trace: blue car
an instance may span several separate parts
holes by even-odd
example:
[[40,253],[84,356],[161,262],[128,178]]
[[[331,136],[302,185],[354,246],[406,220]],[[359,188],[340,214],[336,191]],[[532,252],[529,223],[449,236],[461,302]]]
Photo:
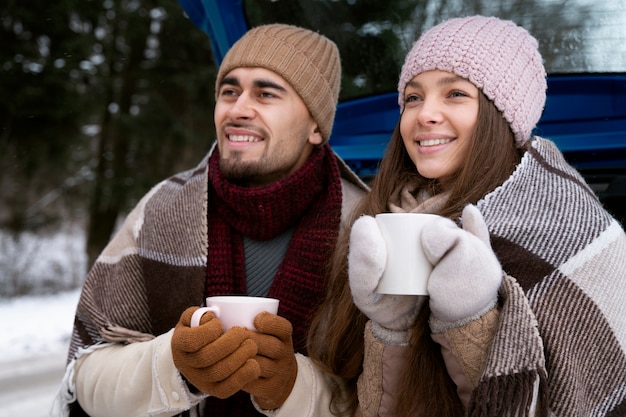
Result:
[[622,223],[626,225],[626,24],[626,8],[615,0],[602,0],[569,2],[566,8],[561,3],[547,0],[499,2],[488,0],[473,2],[433,2],[422,0],[264,0],[178,0],[189,17],[210,38],[215,60],[218,65],[229,48],[250,27],[277,22],[293,24],[319,31],[335,41],[341,51],[343,75],[339,105],[330,144],[360,176],[367,180],[373,175],[399,117],[396,88],[397,78],[405,55],[420,33],[444,19],[473,14],[492,15],[512,20],[528,29],[538,40],[549,76],[547,105],[535,133],[555,141],[571,164],[579,170],[606,206]]

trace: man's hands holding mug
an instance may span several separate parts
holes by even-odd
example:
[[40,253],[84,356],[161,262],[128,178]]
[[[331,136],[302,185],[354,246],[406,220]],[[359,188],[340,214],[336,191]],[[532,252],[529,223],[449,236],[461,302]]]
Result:
[[204,393],[223,399],[231,396],[243,388],[243,386],[259,378],[261,371],[258,362],[254,359],[258,351],[257,345],[250,337],[250,332],[242,327],[233,327],[224,333],[222,324],[211,311],[202,316],[199,327],[190,327],[192,314],[199,307],[190,307],[183,312],[175,328],[172,338],[171,345],[174,364],[187,381]]
[[252,340],[256,341],[258,352],[255,358],[261,369],[260,378],[247,384],[243,390],[253,395],[254,399],[261,408],[268,410],[276,409],[282,405],[290,394],[295,382],[297,374],[297,364],[292,341],[292,324],[284,318],[267,312],[262,312],[254,319],[254,324],[258,332],[249,331]]
[[297,375],[297,366],[292,341],[292,326],[288,320],[268,312],[259,313],[254,320],[256,331],[235,325],[224,332],[222,324],[210,310],[201,315],[198,327],[191,327],[191,317],[198,307],[190,307],[182,314],[172,337],[172,352],[175,365],[184,377],[195,387],[207,394],[224,399],[242,390],[251,394],[259,406],[265,409],[276,409],[282,405],[291,392]]

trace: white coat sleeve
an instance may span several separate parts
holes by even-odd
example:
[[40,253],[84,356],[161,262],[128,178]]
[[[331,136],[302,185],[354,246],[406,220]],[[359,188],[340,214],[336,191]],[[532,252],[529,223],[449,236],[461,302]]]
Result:
[[253,402],[258,411],[270,417],[335,417],[330,411],[331,393],[331,383],[328,376],[318,368],[315,365],[308,357],[300,354],[296,354],[298,369],[297,377],[294,386],[290,395],[285,402],[279,409],[273,410],[263,410],[257,404]]
[[189,409],[200,402],[207,395],[195,395],[191,393],[174,364],[171,351],[171,339],[173,330],[149,341],[134,343],[126,345],[116,344],[97,349],[78,357],[74,370],[74,384],[78,401],[82,408],[92,417],[172,416]]

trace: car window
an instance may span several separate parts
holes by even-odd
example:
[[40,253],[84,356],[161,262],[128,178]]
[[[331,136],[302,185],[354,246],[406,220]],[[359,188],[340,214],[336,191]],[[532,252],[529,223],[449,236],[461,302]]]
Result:
[[538,40],[548,74],[626,73],[626,2],[611,0],[506,0],[502,1],[484,0],[469,1],[455,0],[428,1],[418,0],[244,0],[244,7],[249,26],[277,22],[288,23],[310,28],[324,34],[335,41],[340,48],[343,70],[341,100],[394,91],[404,56],[421,32],[448,18],[474,14],[491,15],[512,20],[530,31]]

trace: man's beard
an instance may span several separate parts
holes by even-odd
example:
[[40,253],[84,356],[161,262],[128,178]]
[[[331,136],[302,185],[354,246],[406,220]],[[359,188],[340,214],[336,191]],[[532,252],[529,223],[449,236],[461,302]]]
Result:
[[239,157],[239,155],[235,155],[229,159],[220,159],[220,169],[224,177],[229,180],[236,183],[245,183],[255,179],[259,176],[267,175],[271,171],[267,167],[267,161],[263,160],[259,161],[242,161]]

